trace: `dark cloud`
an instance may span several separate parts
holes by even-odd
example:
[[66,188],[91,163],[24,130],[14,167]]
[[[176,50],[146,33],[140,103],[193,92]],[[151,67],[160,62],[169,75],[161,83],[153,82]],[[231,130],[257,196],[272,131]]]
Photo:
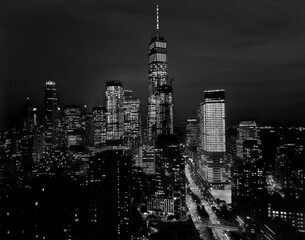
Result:
[[[304,95],[305,89],[304,51],[305,27],[305,1],[267,0],[236,0],[174,1],[159,1],[160,7],[161,33],[169,42],[169,72],[175,77],[174,92],[176,121],[183,121],[189,116],[195,115],[205,89],[218,88],[226,88],[228,122],[233,123],[245,119],[254,119],[260,121],[278,121],[301,124],[305,121],[305,112],[301,111],[305,103]],[[33,0],[27,1],[8,0],[1,3],[0,26],[0,112],[0,126],[4,127],[14,123],[13,119],[17,119],[22,105],[28,95],[36,105],[43,106],[44,82],[51,79],[57,82],[63,104],[86,104],[93,106],[103,102],[105,81],[112,79],[121,80],[126,88],[131,89],[141,98],[145,110],[147,91],[147,67],[148,43],[155,34],[155,2],[139,0],[110,1],[84,0],[49,1]]]

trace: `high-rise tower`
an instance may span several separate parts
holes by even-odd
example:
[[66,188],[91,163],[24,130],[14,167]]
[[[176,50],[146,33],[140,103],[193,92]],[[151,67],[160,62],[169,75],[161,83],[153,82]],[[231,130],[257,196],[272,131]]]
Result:
[[171,84],[168,78],[167,50],[167,43],[164,38],[159,35],[159,9],[157,4],[157,18],[156,24],[157,36],[152,39],[149,45],[148,85],[148,117],[147,121],[148,133],[148,141],[156,139],[157,135],[162,134],[169,134],[173,133],[173,112],[172,89]]
[[98,106],[100,107],[93,107],[92,111],[93,111],[94,132],[94,145],[95,147],[99,147],[105,145],[106,143],[106,107],[102,106]]
[[201,169],[205,178],[212,184],[216,184],[220,185],[228,182],[230,173],[228,169],[229,165],[227,164],[228,160],[226,154],[225,122],[225,90],[211,90],[204,92],[204,102],[200,104],[198,113],[199,123],[199,151],[201,159]]
[[225,131],[225,94],[224,90],[211,90],[209,91],[205,91],[204,101],[201,108],[203,111],[203,118],[201,122],[203,129],[202,133],[203,141],[203,147],[204,151],[211,152],[226,152]]
[[70,106],[65,106],[64,111],[64,119],[63,117],[64,123],[64,128],[68,146],[70,146],[81,145],[83,140],[82,138],[81,121],[81,106],[72,105]]
[[59,118],[58,95],[57,89],[56,85],[54,81],[47,81],[45,87],[45,121],[46,141],[47,147],[53,147],[58,146],[59,142],[59,123],[60,119]]
[[124,103],[123,101],[124,109],[124,145],[130,147],[135,147],[139,146],[141,137],[141,131],[140,110],[140,99],[133,96],[133,91],[129,90],[124,90]]
[[124,108],[123,102],[124,90],[121,82],[116,80],[112,81],[106,81],[106,111],[107,109],[106,118],[107,128],[106,137],[106,141],[107,145],[120,145],[123,143],[124,127],[124,111],[123,106]]

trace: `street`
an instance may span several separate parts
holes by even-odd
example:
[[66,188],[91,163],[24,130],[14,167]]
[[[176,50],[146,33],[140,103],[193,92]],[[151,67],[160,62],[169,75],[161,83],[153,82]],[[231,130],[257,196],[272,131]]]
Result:
[[209,198],[207,202],[206,198],[202,195],[204,195],[200,189],[195,183],[192,176],[190,169],[190,165],[186,164],[185,171],[186,176],[189,182],[189,186],[191,191],[200,199],[201,203],[204,207],[209,216],[209,221],[203,222],[201,218],[197,213],[197,205],[190,195],[187,198],[187,205],[189,209],[189,212],[192,218],[199,233],[201,238],[210,240],[212,238],[208,235],[206,227],[209,226],[211,227],[214,239],[219,240],[230,240],[229,236],[228,231],[222,229],[224,228],[227,229],[227,226],[223,226],[210,205],[210,203],[213,204],[212,198]]

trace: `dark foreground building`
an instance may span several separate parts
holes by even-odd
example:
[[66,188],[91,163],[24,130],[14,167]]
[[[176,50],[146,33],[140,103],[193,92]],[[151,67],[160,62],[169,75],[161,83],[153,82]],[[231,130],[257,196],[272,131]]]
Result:
[[50,239],[54,240],[83,239],[130,239],[129,227],[130,217],[130,196],[131,156],[124,155],[123,151],[106,151],[89,158],[89,165],[88,172],[85,176],[72,177],[67,174],[66,170],[62,172],[53,172],[50,170],[48,175],[39,176],[28,178],[27,183],[23,185],[13,185],[8,189],[1,191],[0,200],[0,239]]
[[188,240],[199,240],[198,234],[192,221],[188,220],[189,221],[181,222],[167,222],[161,223],[158,225],[159,231],[156,233],[151,235],[148,239],[151,240],[181,240],[179,239]]

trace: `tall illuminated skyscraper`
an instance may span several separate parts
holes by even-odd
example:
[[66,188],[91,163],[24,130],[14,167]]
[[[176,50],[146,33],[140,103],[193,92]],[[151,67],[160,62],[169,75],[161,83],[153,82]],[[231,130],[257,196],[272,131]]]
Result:
[[81,121],[81,106],[72,105],[70,106],[65,106],[64,111],[64,123],[65,135],[67,139],[67,143],[69,147],[70,146],[81,145],[83,140],[82,138]]
[[163,134],[172,134],[173,132],[173,106],[172,87],[169,85],[163,85],[158,87],[157,96],[157,112],[156,131],[156,135]]
[[199,139],[199,148],[201,159],[201,164],[203,173],[205,177],[210,183],[215,184],[220,184],[224,183],[228,181],[228,175],[226,155],[225,120],[225,90],[211,90],[204,92],[204,102],[200,104],[198,113],[199,123],[199,132],[200,130]]
[[204,102],[201,104],[200,109],[203,110],[203,118],[201,122],[203,129],[202,135],[203,139],[203,147],[204,151],[211,152],[226,152],[225,131],[225,94],[224,90],[211,90],[209,91],[205,91]]
[[190,118],[191,119],[187,119],[186,132],[186,148],[190,148],[190,149],[197,146],[197,142],[198,128],[198,124],[196,119]]
[[93,107],[92,111],[93,113],[94,131],[94,146],[97,147],[104,146],[106,143],[106,107],[102,106],[98,107]]
[[124,109],[124,145],[130,147],[135,147],[139,146],[140,142],[141,132],[140,109],[140,99],[133,96],[133,91],[129,90],[124,90],[124,99],[123,103]]
[[163,37],[159,36],[159,10],[157,4],[157,19],[156,23],[157,36],[152,39],[149,45],[148,85],[148,117],[147,121],[148,133],[148,139],[149,141],[157,138],[157,135],[162,134],[168,134],[173,133],[173,112],[172,89],[168,76],[167,51],[167,43]]
[[59,142],[59,123],[60,119],[59,118],[58,95],[57,89],[56,85],[54,81],[47,81],[45,87],[45,122],[46,140],[46,144],[48,148],[58,146]]
[[116,80],[111,81],[107,81],[106,84],[106,122],[107,126],[106,139],[106,145],[122,145],[123,141],[124,129],[124,115],[123,102],[124,90],[121,82]]

